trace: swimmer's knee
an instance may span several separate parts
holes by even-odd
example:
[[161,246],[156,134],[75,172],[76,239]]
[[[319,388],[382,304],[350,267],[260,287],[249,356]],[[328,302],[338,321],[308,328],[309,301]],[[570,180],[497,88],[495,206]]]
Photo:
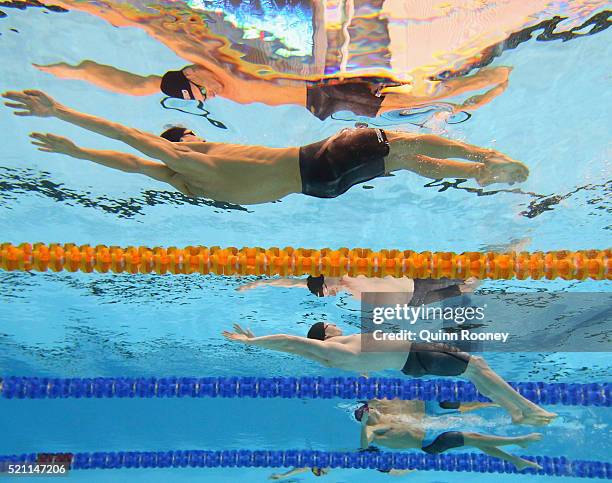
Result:
[[470,358],[468,366],[469,367],[475,368],[481,370],[485,369],[489,369],[489,367],[485,359],[480,356],[471,355]]

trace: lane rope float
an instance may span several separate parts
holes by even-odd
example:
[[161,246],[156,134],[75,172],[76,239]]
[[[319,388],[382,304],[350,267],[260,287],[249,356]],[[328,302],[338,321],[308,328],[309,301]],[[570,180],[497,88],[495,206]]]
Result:
[[54,271],[147,274],[194,274],[292,276],[312,275],[384,277],[439,278],[466,279],[472,277],[480,279],[530,279],[601,280],[612,280],[612,249],[568,251],[530,252],[418,252],[394,249],[375,251],[361,248],[319,249],[294,248],[226,247],[189,246],[184,248],[131,246],[123,248],[119,246],[28,243],[17,245],[3,242],[0,246],[0,268],[7,271]]
[[431,454],[381,451],[377,452],[339,452],[308,450],[248,450],[243,449],[217,451],[195,450],[155,451],[122,451],[84,453],[36,453],[0,456],[0,468],[13,464],[63,464],[72,470],[139,468],[216,468],[220,467],[235,468],[253,467],[258,468],[304,467],[369,469],[386,471],[392,469],[408,469],[426,471],[468,472],[560,476],[587,478],[612,479],[612,464],[598,461],[571,460],[565,457],[535,456],[520,456],[541,465],[541,471],[529,468],[520,472],[510,463],[484,454],[466,453]]
[[[441,379],[424,380],[404,378],[324,377],[181,377],[149,378],[118,377],[79,378],[0,377],[0,398],[13,399],[123,398],[169,398],[180,397],[261,398],[358,399],[386,399],[454,401],[467,402],[490,401],[480,394],[472,383],[461,381]],[[521,382],[509,384],[523,396],[537,404],[577,406],[597,406],[608,407],[612,405],[612,383],[563,383]]]

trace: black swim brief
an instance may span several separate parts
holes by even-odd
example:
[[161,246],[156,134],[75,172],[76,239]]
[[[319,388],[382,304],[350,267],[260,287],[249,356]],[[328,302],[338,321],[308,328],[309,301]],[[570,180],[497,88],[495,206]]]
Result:
[[451,376],[456,376],[464,373],[467,368],[470,358],[470,354],[461,351],[455,347],[440,343],[412,343],[409,356],[402,370],[403,373],[414,377],[420,377],[424,375]]
[[445,432],[439,435],[431,442],[429,442],[426,437],[423,442],[422,449],[425,452],[431,454],[438,454],[453,448],[462,447],[465,443],[463,433],[454,431],[449,432]]
[[323,120],[340,111],[350,111],[357,115],[373,118],[377,116],[385,96],[376,94],[378,86],[374,83],[361,80],[348,80],[336,83],[318,83],[307,87],[307,108],[318,118]]
[[425,305],[441,301],[447,298],[463,295],[459,287],[465,280],[442,278],[440,279],[414,279],[414,285],[413,294],[409,304],[411,306]]
[[321,198],[333,198],[342,194],[356,184],[371,180],[385,174],[385,166],[384,159],[389,153],[390,148],[384,131],[378,129],[360,128],[358,129],[346,129],[331,137],[316,143],[301,147],[299,153],[299,159],[302,188],[302,193]]

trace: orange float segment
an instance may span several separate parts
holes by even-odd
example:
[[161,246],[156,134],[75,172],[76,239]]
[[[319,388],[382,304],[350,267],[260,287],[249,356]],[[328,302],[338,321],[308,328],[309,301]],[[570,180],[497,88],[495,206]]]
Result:
[[190,246],[183,248],[98,246],[67,244],[24,243],[17,245],[3,242],[0,246],[0,268],[9,271],[19,270],[87,272],[146,273],[245,275],[287,276],[318,275],[337,277],[344,275],[375,277],[443,278],[466,279],[470,277],[498,279],[550,279],[583,280],[588,278],[596,280],[612,279],[612,249],[595,250],[536,252],[483,252],[424,252],[418,253],[413,251],[356,249],[343,248],[336,250],[325,248],[319,250],[299,248],[223,247]]

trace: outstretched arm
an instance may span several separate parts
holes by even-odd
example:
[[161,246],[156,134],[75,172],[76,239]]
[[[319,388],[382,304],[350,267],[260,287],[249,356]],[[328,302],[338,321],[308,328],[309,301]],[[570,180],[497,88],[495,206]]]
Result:
[[284,473],[275,473],[271,475],[270,475],[269,479],[275,480],[279,480],[291,477],[300,474],[305,473],[310,471],[310,469],[308,468],[294,468]]
[[35,90],[25,90],[21,92],[12,91],[4,92],[3,97],[12,101],[4,104],[16,110],[15,115],[22,116],[54,117],[107,137],[121,141],[129,145],[150,157],[166,162],[171,162],[179,158],[179,151],[171,142],[156,135],[125,126],[94,116],[81,113],[59,103],[45,93]]
[[31,133],[32,144],[38,146],[38,150],[45,152],[63,154],[76,158],[88,160],[108,167],[130,173],[138,173],[169,184],[185,195],[192,196],[187,186],[179,175],[164,164],[144,159],[134,155],[110,150],[98,150],[79,147],[67,138],[51,134]]
[[344,345],[331,342],[324,342],[319,340],[303,337],[285,334],[277,334],[259,337],[255,337],[253,333],[249,330],[244,330],[239,324],[234,324],[235,332],[224,331],[222,335],[229,340],[236,342],[241,342],[248,345],[254,345],[281,352],[295,354],[318,362],[329,367],[330,358],[334,352],[346,352],[347,350]]
[[144,96],[158,93],[160,89],[161,77],[157,75],[142,76],[118,69],[114,67],[102,64],[90,60],[86,60],[74,66],[64,62],[46,65],[31,64],[42,71],[64,79],[73,79],[86,81],[104,89],[121,94],[137,96]]
[[367,426],[367,419],[368,415],[366,410],[362,416],[362,420],[360,421],[361,425],[360,438],[360,447],[363,449],[367,449],[370,445],[371,441],[373,440],[373,436],[371,432],[372,430],[371,426]]
[[297,278],[283,277],[278,279],[266,279],[258,280],[244,284],[237,288],[238,291],[244,291],[253,289],[262,286],[273,286],[289,288],[306,288],[305,279]]

